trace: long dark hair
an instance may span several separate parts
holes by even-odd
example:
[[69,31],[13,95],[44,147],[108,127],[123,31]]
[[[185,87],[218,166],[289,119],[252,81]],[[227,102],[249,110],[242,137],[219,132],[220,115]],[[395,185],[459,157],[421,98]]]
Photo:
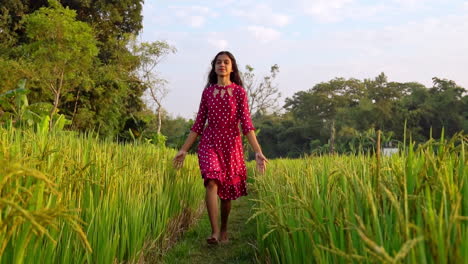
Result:
[[215,67],[216,61],[218,56],[222,55],[226,55],[230,58],[232,65],[232,70],[233,70],[230,74],[230,81],[240,86],[243,86],[243,84],[238,68],[236,60],[232,54],[228,51],[220,51],[214,58],[211,62],[211,66],[212,66],[210,73],[209,72],[207,83],[205,87],[206,88],[213,84],[216,84],[218,80],[217,75],[215,71]]

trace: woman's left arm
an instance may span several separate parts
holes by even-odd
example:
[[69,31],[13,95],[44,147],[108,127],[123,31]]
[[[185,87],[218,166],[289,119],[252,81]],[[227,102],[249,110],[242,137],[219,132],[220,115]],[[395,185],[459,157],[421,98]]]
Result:
[[248,103],[247,94],[242,87],[236,91],[239,91],[238,98],[238,117],[240,121],[242,132],[247,138],[249,143],[252,147],[255,153],[255,158],[258,170],[263,174],[266,169],[266,165],[268,161],[263,154],[260,146],[258,142],[254,131],[255,129],[252,122],[249,109]]
[[257,169],[262,173],[264,173],[266,169],[266,164],[269,162],[263,154],[260,146],[257,140],[254,130],[250,130],[246,135],[247,138],[249,143],[252,147],[255,153],[255,158],[257,166]]

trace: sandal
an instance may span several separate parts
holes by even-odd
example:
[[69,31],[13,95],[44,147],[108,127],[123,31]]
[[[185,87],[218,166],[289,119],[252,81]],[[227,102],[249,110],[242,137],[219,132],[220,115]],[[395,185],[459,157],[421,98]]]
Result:
[[206,240],[208,244],[212,245],[216,245],[220,242],[219,241],[216,237],[209,237],[211,238],[207,238],[207,240]]

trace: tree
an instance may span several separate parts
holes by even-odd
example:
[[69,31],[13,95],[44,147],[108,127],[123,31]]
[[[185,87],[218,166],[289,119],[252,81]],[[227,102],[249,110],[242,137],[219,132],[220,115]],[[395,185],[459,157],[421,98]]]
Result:
[[[140,60],[130,52],[129,45],[130,35],[137,35],[142,28],[142,17],[141,13],[143,0],[124,0],[120,1],[110,0],[59,0],[63,6],[76,11],[76,20],[87,23],[93,29],[99,51],[98,57],[94,58],[93,69],[88,76],[88,80],[81,85],[68,86],[67,90],[62,93],[59,106],[62,113],[73,120],[72,128],[83,131],[90,130],[97,130],[102,136],[111,137],[121,132],[130,116],[146,109],[142,98],[145,88],[136,73]],[[24,17],[44,7],[51,7],[47,0],[2,0],[0,7],[0,80],[2,92],[14,89],[18,81],[23,78],[28,79],[29,98],[31,103],[44,102],[53,102],[54,98],[44,85],[39,82],[38,72],[32,73],[35,67],[26,61],[31,61],[30,55],[23,47],[31,42],[26,33]]]
[[263,77],[263,79],[259,84],[255,76],[253,67],[249,65],[246,65],[246,72],[242,74],[244,85],[248,95],[249,100],[250,114],[252,115],[257,113],[264,114],[269,110],[277,111],[277,105],[278,101],[281,96],[281,94],[278,90],[277,86],[272,83],[276,77],[280,67],[276,64],[270,67],[270,75]]
[[[193,120],[187,120],[184,118],[179,116],[177,117],[173,117],[165,112],[163,113],[164,117],[162,119],[163,124],[161,130],[162,135],[167,135],[167,139],[166,144],[169,147],[177,149],[181,147],[183,144],[190,131],[191,125],[193,125]],[[191,148],[192,151],[196,150],[196,146]]]
[[305,121],[311,125],[311,129],[315,131],[310,134],[317,134],[320,130],[324,134],[328,134],[330,153],[334,153],[335,149],[335,141],[336,121],[338,113],[343,109],[349,107],[355,98],[353,95],[358,91],[353,79],[348,81],[343,78],[335,78],[335,79],[317,84],[312,88],[305,92],[299,92],[294,95],[292,99],[288,98],[286,101],[285,108],[290,109],[297,118]]
[[391,127],[387,125],[389,125],[394,117],[393,116],[394,111],[395,103],[401,99],[405,87],[403,84],[396,82],[388,82],[387,76],[383,73],[382,73],[374,79],[364,79],[364,85],[366,86],[367,96],[370,101],[372,101],[373,105],[372,115],[373,119],[372,123],[375,128],[384,130]]
[[41,8],[37,11],[29,15],[25,16],[24,21],[29,42],[23,48],[35,73],[35,80],[44,90],[48,90],[52,93],[53,99],[53,107],[50,114],[51,116],[58,111],[61,97],[73,88],[77,86],[84,86],[89,85],[89,71],[98,52],[92,29],[84,22],[76,21],[76,12],[67,8],[63,8],[57,0],[49,0],[50,8]]
[[[88,23],[91,27],[96,29],[96,36],[99,41],[100,53],[99,57],[106,64],[113,61],[119,57],[116,51],[122,48],[118,40],[124,39],[127,34],[132,34],[137,35],[142,28],[142,17],[141,13],[143,4],[143,0],[122,0],[118,1],[112,0],[61,0],[60,3],[64,6],[76,11],[77,15],[77,20]],[[24,26],[21,21],[23,16],[34,12],[43,7],[49,7],[48,0],[2,0],[0,10],[0,48],[10,46],[17,43],[21,44],[26,42]]]
[[[141,14],[142,0],[125,0],[121,1],[105,0],[90,1],[86,0],[60,0],[62,4],[68,8],[76,11],[76,19],[85,22],[94,29],[94,33],[98,40],[95,44],[100,48],[98,58],[94,58],[93,69],[85,85],[69,86],[66,92],[62,94],[60,101],[60,111],[73,119],[72,128],[82,130],[97,129],[101,135],[110,136],[116,135],[123,127],[130,114],[141,110],[145,107],[142,98],[144,88],[134,73],[138,65],[138,59],[130,53],[127,47],[128,43],[128,34],[136,34],[142,29],[142,18]],[[0,80],[2,91],[14,89],[18,81],[23,78],[34,81],[28,81],[30,92],[29,97],[32,102],[52,102],[54,98],[39,80],[35,71],[36,78],[31,78],[33,67],[22,61],[30,61],[30,54],[25,52],[24,45],[31,42],[26,33],[24,17],[44,7],[51,7],[47,0],[3,0],[0,9]],[[16,67],[19,63],[23,67]]]
[[[257,116],[255,120],[256,127],[262,132],[258,134],[258,139],[266,156],[273,158],[287,157],[292,158],[296,158],[308,152],[310,148],[309,143],[311,140],[308,127],[304,123],[294,119],[291,113],[282,114],[272,113],[274,114],[269,114]],[[250,158],[254,158],[253,154]]]
[[[319,106],[321,103],[321,97],[309,91],[300,91],[295,93],[292,98],[286,98],[284,107],[288,114],[292,115],[292,121],[290,121],[288,126],[285,126],[285,131],[279,134],[283,141],[289,142],[289,146],[294,146],[298,151],[303,152],[310,149],[309,143],[317,139],[324,144],[325,138],[320,134],[324,126],[324,122],[321,116],[321,109]],[[294,138],[294,142],[290,142],[293,140]]]
[[143,84],[147,89],[147,93],[156,105],[156,111],[158,120],[157,133],[161,133],[162,115],[162,101],[168,93],[168,90],[166,86],[167,82],[166,80],[159,78],[155,70],[158,65],[168,54],[177,52],[175,48],[164,41],[147,42],[137,43],[133,40],[132,47],[133,54],[139,58],[140,64],[138,69],[138,73]]
[[[427,102],[430,95],[429,93],[429,89],[420,83],[412,82],[407,83],[403,83],[404,89],[404,96],[396,103],[394,112],[392,114],[394,122],[392,129],[400,140],[403,140],[405,129],[407,134],[411,136],[412,140],[419,142],[422,142],[428,139],[428,131],[430,130],[432,115],[428,107]],[[406,123],[406,127],[402,125]]]
[[429,89],[430,96],[427,101],[429,111],[433,114],[433,118],[431,121],[431,126],[434,132],[433,136],[438,137],[441,133],[443,128],[445,130],[445,134],[450,136],[463,129],[464,123],[464,110],[466,113],[466,106],[464,103],[463,98],[466,94],[467,90],[461,87],[451,80],[434,77],[433,79],[433,87]]

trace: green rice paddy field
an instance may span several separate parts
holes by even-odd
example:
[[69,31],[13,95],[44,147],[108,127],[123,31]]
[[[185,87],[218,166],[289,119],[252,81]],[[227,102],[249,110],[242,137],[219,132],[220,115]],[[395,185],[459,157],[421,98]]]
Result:
[[[256,251],[251,262],[268,263],[468,263],[468,170],[466,153],[468,140],[467,135],[458,135],[451,139],[432,140],[418,147],[409,144],[396,155],[378,158],[374,155],[338,156],[315,156],[292,160],[287,159],[271,160],[265,174],[259,175],[254,172],[253,164],[249,164],[251,194],[243,207],[235,210],[245,210],[255,243],[247,245]],[[171,161],[177,151],[143,143],[121,144],[97,139],[92,135],[78,135],[65,132],[45,134],[22,130],[0,128],[0,263],[161,263],[167,251],[183,243],[184,237],[180,235],[197,217],[203,205],[204,191],[195,156],[188,156],[182,169],[177,171],[172,168]],[[244,243],[241,239],[230,243]]]

